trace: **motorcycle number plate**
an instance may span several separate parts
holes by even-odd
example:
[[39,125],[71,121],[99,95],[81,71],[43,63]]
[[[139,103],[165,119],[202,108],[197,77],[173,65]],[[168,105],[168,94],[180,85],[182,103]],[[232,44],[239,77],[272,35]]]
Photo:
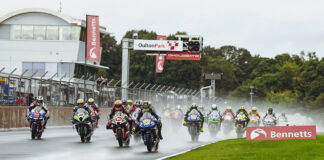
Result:
[[150,120],[144,120],[144,124],[149,124],[150,122]]
[[192,119],[196,119],[197,116],[195,115],[191,115],[191,117]]
[[231,120],[231,117],[230,116],[226,116],[225,120],[226,119],[227,120]]
[[119,117],[115,120],[120,121],[122,120],[121,117]]
[[34,114],[34,118],[39,118],[39,114]]
[[83,117],[85,115],[83,113],[79,113],[78,115],[79,117]]

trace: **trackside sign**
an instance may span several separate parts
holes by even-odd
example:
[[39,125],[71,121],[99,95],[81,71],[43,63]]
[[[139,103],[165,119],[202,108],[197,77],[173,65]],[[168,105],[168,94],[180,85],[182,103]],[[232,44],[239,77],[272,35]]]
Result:
[[272,127],[247,127],[246,134],[246,139],[249,140],[273,140],[292,139],[316,139],[316,126],[274,126]]
[[134,40],[134,50],[139,50],[156,51],[182,51],[183,49],[183,42],[181,41],[162,40],[161,40]]

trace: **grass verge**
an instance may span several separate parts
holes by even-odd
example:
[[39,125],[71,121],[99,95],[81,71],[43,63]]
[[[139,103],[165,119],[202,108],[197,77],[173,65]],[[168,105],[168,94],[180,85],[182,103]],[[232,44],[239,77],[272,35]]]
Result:
[[217,160],[248,160],[252,159],[263,160],[304,160],[308,159],[313,160],[324,160],[324,135],[317,135],[317,140],[288,140],[266,141],[248,141],[244,138],[240,139],[235,139],[222,141],[218,142],[202,147],[196,149],[178,156],[170,158],[166,160]]

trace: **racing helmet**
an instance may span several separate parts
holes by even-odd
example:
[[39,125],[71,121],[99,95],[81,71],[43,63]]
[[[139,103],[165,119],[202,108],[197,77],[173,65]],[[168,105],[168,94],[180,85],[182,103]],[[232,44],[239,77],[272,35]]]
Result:
[[256,107],[252,107],[252,109],[251,109],[254,114],[257,110],[257,108]]
[[121,102],[122,102],[122,105],[127,105],[127,102],[124,98]]
[[37,96],[36,99],[37,103],[43,103],[43,99],[44,100],[42,96]]
[[140,100],[136,100],[138,101],[135,101],[135,107],[139,107],[144,103]]
[[213,110],[217,110],[218,108],[216,104],[212,104],[211,109]]
[[197,109],[198,107],[196,103],[192,103],[194,104],[191,104],[190,109]]
[[272,114],[273,112],[273,108],[269,108],[268,111],[269,114]]
[[143,108],[146,109],[150,108],[150,106],[149,101],[144,101],[143,104]]
[[226,109],[228,111],[232,111],[232,107],[231,106],[227,106]]
[[79,104],[83,105],[84,104],[84,100],[82,99],[78,99],[77,101],[77,105],[81,105]]
[[89,98],[88,101],[89,106],[90,105],[94,104],[94,99],[93,98]]
[[131,100],[127,100],[127,104],[130,105],[134,104],[133,103],[133,101]]
[[122,102],[120,100],[116,100],[114,105],[116,109],[117,108],[121,108],[122,106]]

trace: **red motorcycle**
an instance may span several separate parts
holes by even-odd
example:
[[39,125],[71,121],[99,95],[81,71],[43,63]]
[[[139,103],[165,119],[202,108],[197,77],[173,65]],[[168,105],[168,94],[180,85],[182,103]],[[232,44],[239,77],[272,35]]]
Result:
[[112,128],[114,132],[116,138],[120,147],[123,147],[123,145],[128,146],[129,146],[130,140],[130,130],[128,120],[128,116],[125,114],[119,111],[117,111],[114,116],[112,120]]

